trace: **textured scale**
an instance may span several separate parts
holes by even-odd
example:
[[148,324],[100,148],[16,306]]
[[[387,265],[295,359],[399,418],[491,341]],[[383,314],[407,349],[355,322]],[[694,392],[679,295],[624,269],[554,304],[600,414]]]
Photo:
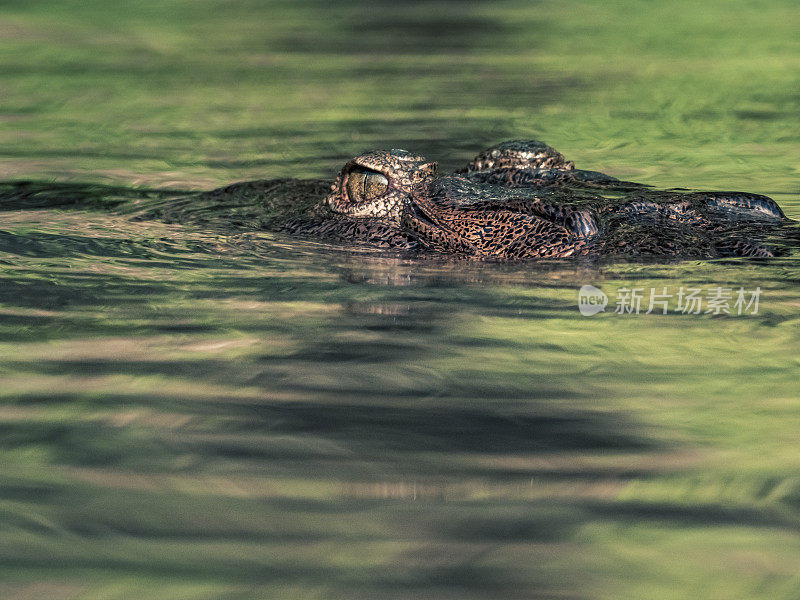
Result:
[[286,230],[344,241],[360,241],[387,248],[421,249],[486,258],[523,259],[622,254],[711,258],[717,256],[772,256],[772,252],[759,240],[785,218],[779,206],[767,196],[737,192],[703,192],[661,191],[596,172],[579,170],[557,150],[538,141],[515,140],[499,144],[478,154],[467,166],[451,175],[436,175],[436,164],[404,150],[372,151],[348,161],[335,181],[316,222],[287,223]]

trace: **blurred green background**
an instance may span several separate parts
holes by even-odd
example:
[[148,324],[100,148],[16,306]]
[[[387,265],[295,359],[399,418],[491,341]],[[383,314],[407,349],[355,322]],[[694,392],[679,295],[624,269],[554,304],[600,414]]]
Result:
[[[53,208],[0,213],[0,597],[17,599],[374,598],[796,599],[800,594],[800,397],[797,384],[800,265],[796,255],[765,262],[734,260],[653,264],[470,264],[343,249],[262,232],[222,232]],[[744,190],[768,194],[799,219],[800,43],[796,1],[461,2],[456,0],[352,2],[9,0],[0,2],[0,179],[105,184],[134,199],[150,188],[205,189],[248,178],[331,177],[349,157],[371,147],[406,147],[454,168],[491,143],[518,137],[542,138],[584,167],[659,186]],[[621,286],[762,288],[758,316],[578,314],[577,291],[582,284],[598,284],[613,298]]]

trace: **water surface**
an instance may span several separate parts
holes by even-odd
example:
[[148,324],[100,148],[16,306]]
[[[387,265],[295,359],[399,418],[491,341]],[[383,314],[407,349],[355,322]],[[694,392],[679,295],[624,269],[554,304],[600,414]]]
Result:
[[[91,197],[79,211],[53,200],[0,213],[0,597],[19,598],[796,598],[800,587],[800,452],[797,447],[799,259],[624,263],[477,263],[343,248],[242,227],[216,229],[134,218],[127,206],[168,201],[171,195],[250,179],[332,176],[349,157],[371,147],[407,147],[454,169],[484,147],[506,138],[533,137],[549,142],[583,167],[659,186],[743,190],[771,195],[795,218],[800,218],[797,8],[790,2],[641,3],[406,2],[130,2],[123,10],[102,2],[4,2],[0,10],[0,174],[5,181],[33,180],[64,198]],[[762,290],[757,314],[683,314],[671,297],[667,314],[614,314],[620,290],[634,287],[677,294],[681,288]],[[606,312],[586,318],[577,311],[578,288],[590,283],[610,296]]]

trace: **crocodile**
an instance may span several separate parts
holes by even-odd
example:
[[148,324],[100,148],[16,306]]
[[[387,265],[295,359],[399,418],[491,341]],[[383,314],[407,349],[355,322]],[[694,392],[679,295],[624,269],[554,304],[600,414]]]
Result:
[[202,225],[234,232],[269,230],[333,242],[346,247],[364,246],[485,259],[556,259],[586,256],[709,258],[732,256],[769,257],[800,247],[800,229],[769,196],[740,192],[701,192],[678,188],[659,190],[646,185],[620,180],[597,171],[581,170],[554,148],[534,140],[511,140],[486,149],[454,173],[440,174],[436,163],[406,150],[375,150],[348,160],[335,180],[287,178],[236,183],[211,191],[194,193],[178,190],[149,190],[64,182],[0,182],[0,210],[58,207],[67,208],[110,209],[140,219],[155,218],[171,222]]
[[319,223],[287,223],[286,228],[294,233],[340,236],[344,227],[344,235],[387,247],[417,249],[484,258],[515,259],[554,259],[581,256],[617,255],[710,258],[725,256],[771,257],[776,253],[761,240],[787,220],[779,205],[767,196],[742,192],[694,192],[678,188],[658,191],[646,185],[623,181],[597,171],[581,170],[554,148],[535,140],[509,140],[485,150],[454,174],[438,175],[436,163],[406,150],[378,150],[365,153],[346,162],[324,203],[335,218]]

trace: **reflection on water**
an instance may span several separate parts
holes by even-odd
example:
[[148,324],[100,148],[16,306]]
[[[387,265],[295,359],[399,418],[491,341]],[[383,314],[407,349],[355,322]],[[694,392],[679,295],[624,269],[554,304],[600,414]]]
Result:
[[283,177],[328,177],[348,159],[368,148],[407,148],[436,160],[447,170],[460,166],[478,151],[503,139],[532,138],[550,142],[580,166],[663,187],[681,185],[698,189],[742,189],[762,194],[796,193],[794,165],[797,161],[794,26],[779,2],[768,9],[752,4],[730,12],[723,4],[703,7],[677,0],[653,8],[632,0],[600,8],[582,2],[548,3],[507,0],[485,4],[447,0],[412,2],[268,2],[210,0],[201,6],[174,1],[132,0],[123,12],[109,11],[104,1],[63,2],[43,12],[40,4],[17,3],[0,22],[0,75],[5,93],[0,121],[0,166],[3,178],[74,179],[152,186],[208,189],[237,180]]
[[[800,566],[797,358],[800,267],[796,255],[768,261],[482,263],[336,247],[263,232],[259,215],[241,206],[220,207],[186,191],[275,177],[330,178],[349,157],[373,147],[403,147],[425,154],[447,172],[503,138],[537,138],[552,144],[583,167],[658,186],[745,190],[774,197],[790,217],[798,218],[796,31],[790,0],[765,3],[620,3],[426,0],[402,2],[298,2],[131,0],[123,9],[98,0],[52,2],[6,1],[0,18],[0,179],[40,183],[0,186],[0,598],[24,598],[655,598],[796,599]],[[763,290],[757,316],[579,314],[576,293],[587,283],[613,294],[621,288],[740,287]],[[190,214],[192,228],[165,223]]]
[[[649,558],[616,564],[616,552],[654,552],[672,568],[693,570],[705,581],[716,581],[717,572],[659,547],[693,548],[701,528],[720,528],[705,535],[724,572],[737,564],[729,536],[747,536],[758,556],[794,559],[771,541],[776,530],[795,536],[794,487],[784,471],[795,459],[784,443],[796,432],[793,403],[762,405],[765,388],[771,398],[794,398],[794,367],[787,360],[796,346],[797,261],[655,265],[485,264],[352,251],[260,233],[228,235],[92,212],[16,211],[2,213],[3,284],[0,288],[0,326],[3,388],[0,442],[5,458],[0,493],[3,521],[2,565],[14,574],[12,592],[33,576],[53,582],[121,581],[144,596],[166,597],[184,587],[160,589],[168,577],[201,582],[208,594],[277,594],[288,586],[305,594],[324,588],[341,597],[498,597],[546,597],[567,591],[580,597],[633,578],[649,586],[653,577],[638,574]],[[761,314],[751,317],[578,315],[576,290],[586,281],[607,286],[721,282],[757,283],[765,290]],[[766,472],[754,465],[751,451],[757,447]]]

